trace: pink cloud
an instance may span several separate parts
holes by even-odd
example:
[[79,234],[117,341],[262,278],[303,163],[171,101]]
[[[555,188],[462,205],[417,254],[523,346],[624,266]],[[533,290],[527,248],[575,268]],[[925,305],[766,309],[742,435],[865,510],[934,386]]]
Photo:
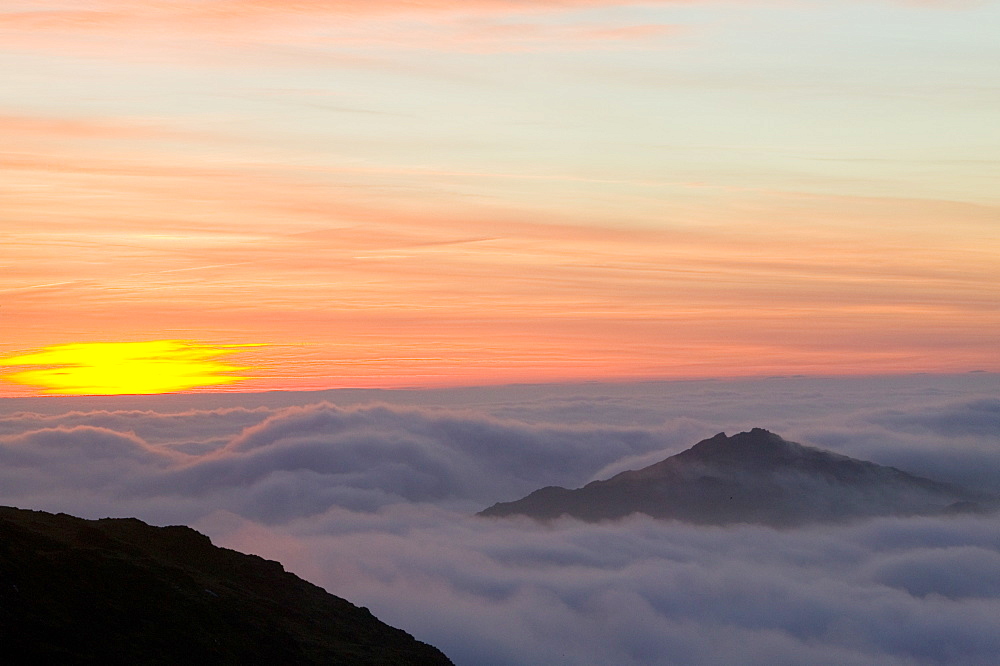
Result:
[[[224,0],[209,2],[194,0],[136,2],[131,0],[72,0],[51,5],[23,0],[0,8],[0,41],[7,49],[40,50],[103,57],[129,55],[131,63],[152,60],[225,59],[227,53],[239,52],[244,63],[248,49],[264,46],[323,46],[494,52],[623,45],[661,39],[676,33],[676,26],[653,24],[590,24],[572,12],[622,7],[718,4],[716,0],[429,0],[418,2],[403,0],[341,0],[284,2],[279,0]],[[898,4],[927,9],[955,6],[934,0],[897,0]],[[960,8],[975,6],[973,2],[962,2]],[[557,15],[559,23],[547,21]]]
[[11,114],[4,114],[0,109],[0,135],[9,137],[9,141],[27,144],[31,141],[56,139],[60,141],[73,140],[121,140],[128,141],[150,139],[204,138],[206,133],[188,131],[166,125],[159,121],[138,118],[120,119],[101,119],[59,116],[31,116]]
[[192,44],[196,53],[216,52],[215,58],[229,50],[269,44],[360,46],[491,52],[591,46],[596,43],[619,44],[660,38],[675,31],[671,26],[581,24],[573,20],[555,25],[536,20],[557,13],[588,8],[632,5],[638,3],[601,0],[526,1],[478,0],[459,2],[447,0],[414,3],[391,0],[367,2],[201,2],[141,3],[108,1],[64,5],[48,10],[28,5],[0,10],[0,37],[8,49],[45,50],[97,56],[121,55],[122,50],[142,52],[145,57],[180,59],[191,57]]

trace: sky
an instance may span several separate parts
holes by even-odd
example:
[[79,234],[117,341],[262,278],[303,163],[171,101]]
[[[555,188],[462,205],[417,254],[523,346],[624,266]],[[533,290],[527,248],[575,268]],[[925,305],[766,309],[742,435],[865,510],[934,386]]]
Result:
[[[495,0],[250,1],[6,0],[0,14],[0,395],[426,387],[595,380],[996,371],[1000,261],[1000,69],[1000,3],[987,1],[823,0],[745,1]],[[175,384],[136,384],[150,369],[193,360]],[[113,352],[129,381],[110,386],[106,350],[93,343],[141,345]]]
[[758,525],[700,526],[637,516],[593,525],[565,518],[543,526],[525,518],[486,519],[474,513],[548,485],[573,487],[657,462],[721,431],[731,435],[762,426],[787,439],[1000,495],[1000,373],[896,376],[561,384],[450,389],[294,391],[130,396],[53,396],[0,399],[0,504],[96,518],[134,516],[155,525],[190,524],[220,545],[279,561],[289,570],[441,649],[458,666],[535,666],[542,664],[653,666],[734,664],[787,665],[993,666],[1000,648],[1000,513],[880,519],[782,530]]
[[890,518],[784,530],[755,525],[695,526],[635,516],[606,524],[480,519],[474,513],[549,485],[573,487],[657,462],[717,433],[763,427],[788,439],[993,494],[1000,494],[1000,123],[1000,2],[968,0],[462,0],[4,0],[0,16],[0,503],[91,518],[135,516],[154,525],[191,524],[219,545],[265,556],[443,650],[459,666],[741,664],[992,665],[1000,649],[1000,530],[997,514]]

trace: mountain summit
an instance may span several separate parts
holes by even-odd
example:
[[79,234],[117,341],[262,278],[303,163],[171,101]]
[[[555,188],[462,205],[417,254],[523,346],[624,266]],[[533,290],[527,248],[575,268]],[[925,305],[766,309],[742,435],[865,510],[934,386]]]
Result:
[[832,522],[886,515],[914,515],[983,510],[997,501],[966,489],[909,474],[896,469],[788,441],[764,429],[758,428],[729,437],[724,432],[702,441],[687,450],[642,469],[623,472],[607,480],[592,482],[577,490],[547,486],[517,501],[494,504],[477,515],[488,517],[523,515],[544,521],[566,515],[590,521],[621,518],[634,513],[701,524],[759,523],[776,526],[793,526],[816,522]]

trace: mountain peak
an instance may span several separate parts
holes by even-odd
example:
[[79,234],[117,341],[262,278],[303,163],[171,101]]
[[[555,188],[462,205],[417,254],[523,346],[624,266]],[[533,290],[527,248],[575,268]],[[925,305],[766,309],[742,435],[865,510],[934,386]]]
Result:
[[777,443],[788,443],[782,437],[763,428],[755,427],[748,431],[741,432],[729,437],[724,431],[694,445],[691,449],[703,448],[732,447],[756,447],[773,445]]
[[912,515],[973,510],[996,504],[996,498],[985,498],[964,489],[908,474],[899,470],[793,442],[760,427],[731,436],[721,432],[680,453],[645,468],[623,472],[605,481],[595,481],[575,490],[552,487],[537,491],[518,501],[495,504],[479,514],[485,516],[526,515],[542,520],[568,515],[591,521],[620,518],[635,513],[702,524],[757,523],[784,526],[885,515]]
[[789,443],[780,436],[766,429],[754,426],[751,430],[738,433],[732,436],[727,436],[726,432],[721,432],[710,438],[698,443],[692,449],[704,444],[713,443],[717,445],[725,443],[731,446],[763,446],[772,445],[778,443]]
[[730,437],[723,432],[698,443],[680,455],[685,459],[696,459],[720,462],[728,460],[746,462],[793,458],[819,451],[784,439],[778,435],[762,428],[756,427],[749,431],[741,432]]

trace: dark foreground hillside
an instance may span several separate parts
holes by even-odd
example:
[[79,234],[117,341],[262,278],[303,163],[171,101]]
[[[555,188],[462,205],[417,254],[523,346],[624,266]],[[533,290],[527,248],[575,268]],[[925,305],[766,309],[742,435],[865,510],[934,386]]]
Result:
[[285,571],[279,563],[213,546],[209,538],[188,527],[152,527],[136,519],[85,520],[67,515],[0,507],[0,664],[253,664],[268,665],[320,664],[388,666],[452,664],[439,650],[379,621],[372,614]]

